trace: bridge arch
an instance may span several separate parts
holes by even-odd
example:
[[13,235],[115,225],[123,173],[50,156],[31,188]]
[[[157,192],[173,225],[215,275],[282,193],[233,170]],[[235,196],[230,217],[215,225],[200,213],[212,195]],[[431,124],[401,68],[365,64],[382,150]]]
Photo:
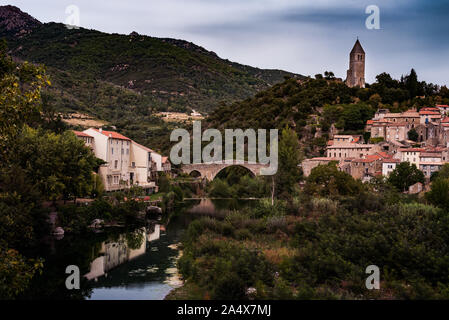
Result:
[[188,173],[189,175],[190,176],[196,178],[200,178],[202,177],[202,173],[198,170],[194,169],[192,170]]
[[257,173],[255,172],[250,168],[244,165],[238,164],[233,164],[228,166],[227,166],[220,169],[216,172],[212,179],[213,180],[223,172],[230,169],[231,168],[242,168],[251,175],[252,179],[253,178],[257,176]]
[[203,163],[191,164],[187,164],[182,166],[182,171],[185,173],[190,175],[192,172],[196,171],[201,174],[201,178],[205,178],[209,181],[213,180],[219,172],[226,168],[233,166],[240,166],[245,168],[251,172],[254,177],[260,175],[260,170],[269,166],[257,163],[251,163],[245,162],[241,163],[235,161],[230,163],[223,162]]

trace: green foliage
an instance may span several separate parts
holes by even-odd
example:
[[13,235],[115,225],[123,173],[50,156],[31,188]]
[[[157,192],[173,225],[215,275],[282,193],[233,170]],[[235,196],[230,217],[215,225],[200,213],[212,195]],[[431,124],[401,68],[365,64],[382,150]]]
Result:
[[374,137],[369,139],[369,143],[376,144],[385,140],[384,139],[383,137]]
[[312,169],[311,173],[307,178],[305,188],[304,190],[306,194],[311,195],[327,196],[344,195],[353,195],[361,193],[363,187],[361,182],[352,178],[352,176],[339,170],[335,162],[331,162],[326,165],[320,165]]
[[407,191],[410,186],[418,182],[424,183],[424,176],[423,172],[418,169],[415,164],[411,164],[408,162],[402,162],[396,166],[395,170],[391,172],[387,180],[400,191]]
[[[260,252],[252,250],[240,245],[228,242],[221,242],[208,238],[203,238],[201,243],[197,243],[194,247],[189,247],[189,253],[182,256],[178,264],[181,272],[185,277],[206,288],[212,299],[225,300],[236,300],[245,298],[247,288],[256,286],[259,281],[265,282],[270,282],[271,272],[269,265]],[[196,224],[192,223],[189,228],[194,228]]]
[[36,259],[27,259],[16,250],[12,249],[7,249],[1,246],[0,247],[0,299],[4,300],[9,299],[13,299],[27,288],[34,275],[42,269],[43,265],[43,261]]
[[447,212],[449,212],[449,179],[442,176],[435,179],[432,183],[430,191],[426,193],[426,199],[432,204],[443,209]]
[[441,168],[439,171],[434,172],[434,173],[431,178],[432,182],[433,181],[438,178],[447,179],[449,179],[449,164],[445,163]]
[[275,85],[269,89],[258,94],[253,98],[229,105],[222,106],[209,115],[209,127],[220,128],[276,128],[281,130],[287,125],[295,123],[297,132],[300,133],[304,130],[304,125],[310,115],[316,111],[316,108],[321,107],[327,104],[336,104],[338,100],[343,103],[349,103],[351,100],[351,89],[340,83],[333,81],[306,79],[302,82],[292,79],[287,79],[285,82]]
[[229,186],[227,182],[220,179],[214,179],[210,186],[210,189],[209,194],[211,197],[218,198],[231,198],[234,196],[233,191],[233,189]]
[[4,39],[0,44],[0,151],[0,161],[7,151],[11,141],[25,123],[31,119],[34,115],[40,111],[40,94],[41,88],[49,84],[43,67],[35,66],[27,62],[20,64],[13,62],[11,58],[7,55],[7,48]]
[[10,46],[18,57],[37,63],[43,63],[48,66],[50,75],[56,81],[51,93],[65,110],[83,111],[96,115],[101,115],[103,119],[111,121],[120,119],[113,114],[123,113],[127,115],[121,123],[132,120],[132,111],[138,114],[139,123],[150,115],[154,109],[173,111],[185,111],[189,108],[205,111],[209,111],[221,101],[234,101],[247,98],[275,83],[283,81],[284,76],[295,77],[292,73],[279,70],[265,70],[243,65],[219,58],[216,54],[187,41],[157,38],[141,35],[128,35],[110,34],[82,28],[75,30],[69,30],[61,23],[45,23],[23,37],[16,37],[12,34],[6,34]]
[[[232,213],[222,220],[215,218],[202,218],[191,223],[183,239],[184,253],[178,264],[183,277],[200,287],[204,297],[219,299],[353,299],[447,299],[447,285],[449,253],[446,243],[449,239],[449,217],[440,210],[423,204],[399,202],[390,205],[384,201],[385,197],[378,183],[379,191],[365,195],[337,196],[333,199],[302,197],[304,209],[300,210],[299,217],[292,218],[290,208],[285,207],[273,215],[266,211],[273,207],[268,203],[249,210]],[[374,264],[381,268],[381,290],[371,291],[365,288],[366,266]],[[250,295],[245,293],[249,288],[256,288]],[[317,214],[310,220],[310,210]],[[361,205],[353,205],[359,201]]]
[[416,142],[418,141],[419,135],[415,129],[416,128],[411,128],[413,129],[409,130],[408,135],[408,139]]
[[109,222],[113,221],[120,224],[132,225],[138,223],[139,215],[145,208],[145,203],[132,200],[130,200],[114,204],[102,199],[98,199],[87,206],[78,206],[71,204],[60,207],[58,216],[61,226],[67,233],[80,234],[88,230],[88,227],[94,219],[100,219]]
[[278,170],[275,177],[275,188],[277,197],[282,198],[288,198],[293,196],[295,185],[298,184],[300,177],[300,170],[298,166],[300,162],[299,146],[297,134],[292,130],[286,127],[282,131],[279,143],[278,156],[279,165],[278,166]]
[[29,178],[31,183],[37,186],[43,195],[50,200],[56,200],[61,198],[78,197],[87,195],[91,193],[94,183],[92,173],[97,164],[96,159],[91,150],[79,139],[71,132],[67,131],[61,135],[28,128],[24,128],[21,133],[15,140],[10,152],[7,157],[7,162],[16,164],[21,167]]
[[268,196],[270,194],[271,182],[265,178],[260,176],[254,177],[250,175],[248,170],[246,169],[241,170],[241,167],[232,166],[222,174],[217,176],[208,186],[208,196],[215,198],[260,198]]

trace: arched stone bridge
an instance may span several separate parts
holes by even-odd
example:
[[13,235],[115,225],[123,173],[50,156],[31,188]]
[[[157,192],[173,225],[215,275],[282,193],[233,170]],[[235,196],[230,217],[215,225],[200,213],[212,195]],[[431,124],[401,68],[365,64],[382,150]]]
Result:
[[267,168],[270,166],[258,163],[242,162],[235,162],[216,162],[208,163],[188,164],[182,166],[182,171],[187,174],[191,174],[195,172],[199,173],[199,177],[205,178],[209,181],[213,180],[219,172],[226,168],[233,166],[238,166],[243,167],[247,169],[255,176],[260,175],[260,170],[263,168]]

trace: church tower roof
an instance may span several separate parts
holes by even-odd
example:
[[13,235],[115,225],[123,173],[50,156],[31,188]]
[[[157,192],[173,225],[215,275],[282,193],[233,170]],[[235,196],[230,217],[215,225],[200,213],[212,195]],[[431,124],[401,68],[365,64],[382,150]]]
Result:
[[351,54],[356,53],[361,53],[365,54],[365,52],[358,39],[356,40],[358,41],[356,41],[354,46],[351,52]]

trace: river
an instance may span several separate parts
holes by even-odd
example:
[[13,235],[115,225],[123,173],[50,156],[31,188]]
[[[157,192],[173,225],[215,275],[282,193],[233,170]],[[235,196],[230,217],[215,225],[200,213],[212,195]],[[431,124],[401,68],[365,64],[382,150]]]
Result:
[[[182,253],[180,246],[182,235],[192,220],[204,215],[225,215],[228,211],[252,205],[255,201],[233,200],[217,200],[203,199],[186,201],[183,205],[169,213],[150,221],[147,226],[131,230],[118,229],[105,231],[97,234],[91,233],[81,236],[66,235],[61,240],[51,239],[37,249],[39,255],[45,259],[43,272],[34,279],[29,289],[20,297],[24,299],[58,299],[125,300],[161,300],[173,289],[183,285],[177,269],[177,261]],[[65,283],[66,279],[69,275],[64,272],[69,265],[74,265],[79,268],[81,277],[80,289],[67,290]]]

